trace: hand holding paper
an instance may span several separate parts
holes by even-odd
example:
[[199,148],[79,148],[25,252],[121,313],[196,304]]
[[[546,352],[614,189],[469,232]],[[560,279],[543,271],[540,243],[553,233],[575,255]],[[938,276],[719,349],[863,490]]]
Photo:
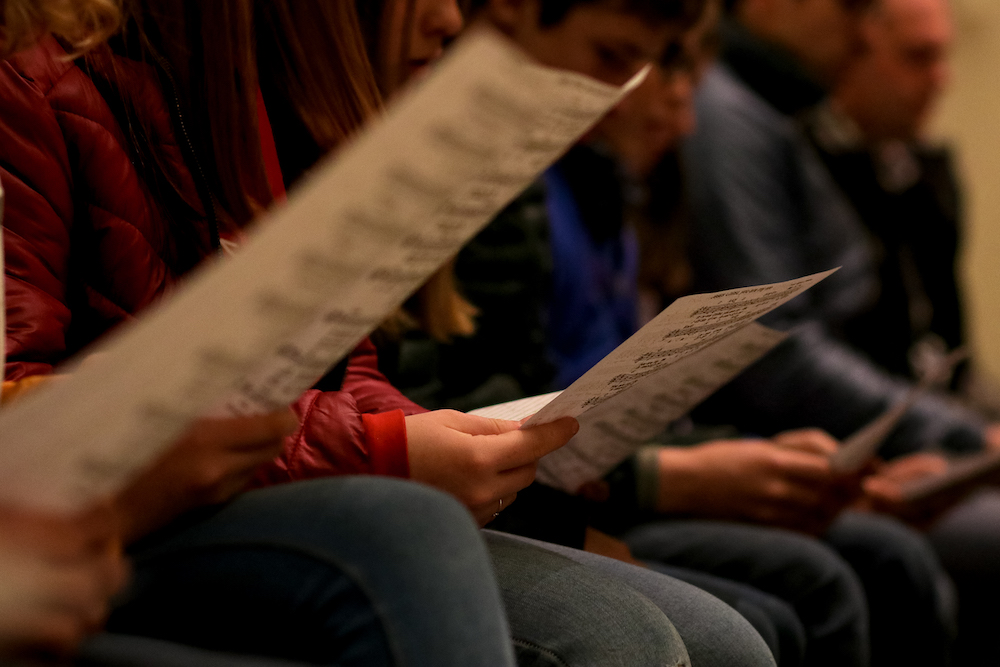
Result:
[[275,458],[282,450],[285,436],[291,435],[298,426],[298,418],[288,409],[270,414],[220,419],[202,419],[195,423],[176,445],[131,483],[115,500],[126,545],[159,528],[188,510],[203,506],[224,503],[246,488],[261,465]]
[[876,454],[879,448],[909,410],[928,390],[937,385],[947,383],[953,373],[956,366],[967,357],[967,351],[960,349],[951,353],[942,361],[940,366],[926,373],[921,379],[908,393],[904,399],[891,406],[881,415],[843,441],[840,449],[831,456],[831,464],[834,469],[846,473],[856,472],[868,464]]
[[568,418],[522,430],[518,422],[493,419],[447,410],[440,410],[406,417],[411,477],[451,493],[467,506],[482,526],[489,522],[498,510],[514,501],[516,493],[534,481],[538,459],[564,444],[579,430],[576,421]]
[[840,512],[854,500],[860,491],[859,480],[846,478],[831,471],[825,454],[776,444],[766,440],[723,440],[690,447],[665,447],[658,450],[658,511],[672,515],[751,522],[778,526],[812,534],[821,534]]

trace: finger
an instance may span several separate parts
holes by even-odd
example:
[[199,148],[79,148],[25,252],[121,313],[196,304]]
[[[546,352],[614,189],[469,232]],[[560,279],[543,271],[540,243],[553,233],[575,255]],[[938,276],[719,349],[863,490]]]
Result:
[[507,420],[489,418],[450,410],[436,411],[445,419],[444,423],[449,427],[469,435],[497,435],[517,431],[520,427],[520,422]]
[[106,505],[74,518],[9,508],[0,508],[0,531],[4,536],[4,546],[13,551],[30,555],[45,561],[58,562],[78,560],[105,552],[113,545],[117,545],[119,532],[116,515]]
[[524,466],[504,471],[498,474],[496,479],[495,494],[497,498],[513,495],[522,490],[534,482],[537,471],[537,465],[535,461]]
[[496,436],[491,443],[499,470],[509,470],[533,463],[545,455],[565,445],[580,430],[577,420],[567,417],[546,424],[509,432]]
[[811,514],[828,502],[829,498],[823,491],[812,485],[805,485],[785,480],[775,485],[770,495],[770,505],[784,509],[796,514]]
[[11,656],[33,656],[40,652],[52,653],[57,657],[70,656],[76,653],[78,647],[88,633],[80,619],[73,614],[54,612],[47,610],[25,610],[15,619],[0,618],[5,631],[4,636],[0,637],[0,653]]
[[827,486],[834,484],[838,478],[831,469],[827,458],[797,451],[779,450],[773,460],[778,469],[779,474],[791,480]]
[[777,445],[784,448],[825,456],[829,456],[836,452],[839,446],[838,441],[824,431],[817,429],[802,429],[778,434],[771,440]]
[[498,498],[497,500],[471,509],[472,513],[477,519],[486,522],[479,525],[486,525],[494,520],[516,500],[517,493],[505,496],[502,499]]
[[902,493],[899,484],[889,479],[881,477],[871,477],[863,481],[863,488],[865,495],[879,503],[886,504],[899,504],[902,500]]
[[236,418],[199,420],[189,432],[187,440],[196,445],[213,445],[217,447],[233,449],[250,449],[273,446],[274,442],[294,433],[297,429],[299,424],[297,417],[289,410],[264,415],[244,416]]

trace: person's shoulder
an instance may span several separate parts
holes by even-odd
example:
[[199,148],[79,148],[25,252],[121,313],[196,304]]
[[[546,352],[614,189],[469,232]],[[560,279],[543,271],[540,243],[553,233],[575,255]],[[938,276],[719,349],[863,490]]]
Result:
[[31,95],[41,98],[47,98],[57,86],[75,71],[79,71],[60,44],[53,37],[47,37],[32,47],[11,56],[3,64],[1,77],[5,84],[19,84],[21,90],[15,100]]
[[717,63],[706,74],[697,93],[696,102],[697,118],[699,127],[697,134],[728,142],[750,140],[755,137],[787,140],[795,136],[797,126],[792,118],[782,113],[749,86],[725,64]]

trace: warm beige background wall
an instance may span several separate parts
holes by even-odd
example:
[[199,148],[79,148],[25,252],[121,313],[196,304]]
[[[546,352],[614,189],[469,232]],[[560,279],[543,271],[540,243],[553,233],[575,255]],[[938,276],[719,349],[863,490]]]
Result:
[[953,143],[960,151],[961,167],[966,178],[968,219],[963,268],[973,344],[985,368],[996,378],[1000,378],[1000,0],[952,0],[957,26],[957,40],[953,63],[954,80],[937,118],[935,132]]

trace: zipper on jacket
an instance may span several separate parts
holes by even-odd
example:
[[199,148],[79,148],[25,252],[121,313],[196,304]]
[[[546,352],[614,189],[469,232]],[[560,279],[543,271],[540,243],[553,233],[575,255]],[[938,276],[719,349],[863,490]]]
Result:
[[209,228],[210,238],[213,250],[217,251],[221,250],[220,228],[216,205],[209,186],[206,174],[199,159],[185,122],[183,109],[174,73],[169,63],[153,49],[149,49],[154,60],[168,82],[170,97],[173,103],[173,116],[180,134],[190,162],[193,167],[191,171],[193,179],[205,206]]

